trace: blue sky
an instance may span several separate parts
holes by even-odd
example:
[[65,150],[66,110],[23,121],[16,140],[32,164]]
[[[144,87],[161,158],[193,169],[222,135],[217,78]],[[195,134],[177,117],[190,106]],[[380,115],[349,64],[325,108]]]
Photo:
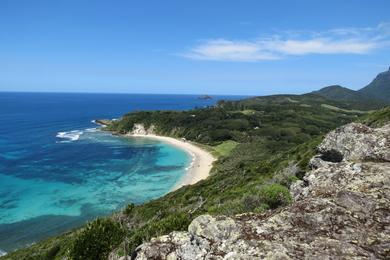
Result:
[[194,0],[116,1],[58,0],[36,1],[2,0],[0,4],[0,91],[104,92],[133,93],[236,94],[260,95],[282,93],[305,93],[334,83],[355,89],[365,86],[379,72],[387,70],[390,65],[390,0],[348,0],[338,1],[330,0],[262,1]]

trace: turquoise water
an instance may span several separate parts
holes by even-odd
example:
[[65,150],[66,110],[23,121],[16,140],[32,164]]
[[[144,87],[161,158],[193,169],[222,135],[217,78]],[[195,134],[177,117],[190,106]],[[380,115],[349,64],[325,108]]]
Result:
[[[2,183],[2,209],[7,209],[0,212],[1,224],[12,223],[51,214],[71,216],[80,216],[84,206],[89,205],[90,210],[101,212],[112,211],[128,202],[140,203],[160,196],[167,192],[181,177],[190,160],[188,154],[164,143],[159,142],[144,138],[125,138],[113,137],[107,133],[97,132],[85,132],[79,139],[71,142],[77,142],[77,144],[64,143],[58,144],[66,149],[71,145],[77,145],[79,149],[83,149],[87,146],[93,146],[97,149],[112,149],[112,157],[104,160],[80,160],[70,168],[68,164],[56,165],[45,165],[40,169],[54,173],[68,170],[73,180],[31,178],[25,179],[8,175],[0,175],[0,183]],[[127,155],[127,149],[133,149],[132,154]],[[50,159],[42,158],[42,163]],[[29,167],[27,164],[22,167]]]
[[98,129],[91,121],[98,118],[116,118],[129,111],[138,110],[173,109],[187,109],[212,105],[216,100],[201,100],[194,96],[164,95],[124,95],[90,94],[0,93],[0,251],[10,251],[81,225],[87,221],[96,217],[109,214],[130,202],[138,204],[166,194],[183,176],[192,158],[186,152],[168,144],[148,138],[126,138],[113,136]]

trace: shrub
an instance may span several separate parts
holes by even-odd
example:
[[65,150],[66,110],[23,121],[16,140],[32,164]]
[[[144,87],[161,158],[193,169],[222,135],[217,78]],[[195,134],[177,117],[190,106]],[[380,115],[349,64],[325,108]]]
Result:
[[43,259],[47,260],[51,259],[55,259],[56,255],[57,255],[61,248],[60,244],[54,244],[48,251],[46,254],[45,258]]
[[288,205],[291,201],[292,199],[289,191],[286,187],[279,184],[272,184],[270,185],[262,186],[258,193],[261,201],[266,204],[272,209],[276,208],[280,206],[284,206]]
[[77,236],[74,241],[70,253],[71,259],[79,260],[87,260],[89,259],[94,260],[107,259],[109,252],[115,248],[122,240],[124,236],[124,232],[119,224],[108,218],[99,218],[94,221],[89,223]]
[[136,206],[132,203],[131,203],[129,204],[128,204],[124,210],[124,214],[128,216],[132,213],[135,207]]
[[299,167],[295,162],[291,161],[290,161],[288,165],[280,171],[279,171],[274,175],[273,180],[278,183],[288,188],[291,184],[297,180],[299,179],[296,177],[300,172],[301,171]]
[[162,235],[170,232],[174,230],[186,230],[191,221],[189,218],[188,214],[182,213],[177,213],[175,214],[171,214],[159,221],[152,223],[149,227],[148,233],[152,236],[150,237]]
[[151,222],[140,228],[135,232],[131,233],[129,237],[129,251],[133,251],[139,245],[143,242],[148,241],[153,237],[155,237],[163,235],[173,231],[181,231],[186,230],[191,221],[188,214],[182,213],[173,213],[168,216],[158,221]]
[[259,196],[255,195],[247,195],[242,198],[242,203],[246,211],[252,211],[256,208],[261,204],[261,198]]

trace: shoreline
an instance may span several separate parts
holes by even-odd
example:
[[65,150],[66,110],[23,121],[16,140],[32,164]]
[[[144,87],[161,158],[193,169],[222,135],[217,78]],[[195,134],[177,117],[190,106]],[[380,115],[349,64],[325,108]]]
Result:
[[129,134],[125,137],[135,137],[150,138],[168,143],[187,152],[192,157],[192,161],[190,165],[186,168],[186,172],[184,176],[175,184],[169,192],[174,191],[184,186],[194,184],[200,181],[205,179],[209,176],[212,165],[216,158],[207,151],[193,144],[189,141],[184,141],[171,137],[157,135],[151,134]]

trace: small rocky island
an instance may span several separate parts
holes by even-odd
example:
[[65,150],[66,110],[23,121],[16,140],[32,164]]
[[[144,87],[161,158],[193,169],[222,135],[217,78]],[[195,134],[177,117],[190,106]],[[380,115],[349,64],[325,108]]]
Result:
[[209,100],[213,99],[213,97],[208,95],[202,95],[197,98],[199,99],[205,100]]

